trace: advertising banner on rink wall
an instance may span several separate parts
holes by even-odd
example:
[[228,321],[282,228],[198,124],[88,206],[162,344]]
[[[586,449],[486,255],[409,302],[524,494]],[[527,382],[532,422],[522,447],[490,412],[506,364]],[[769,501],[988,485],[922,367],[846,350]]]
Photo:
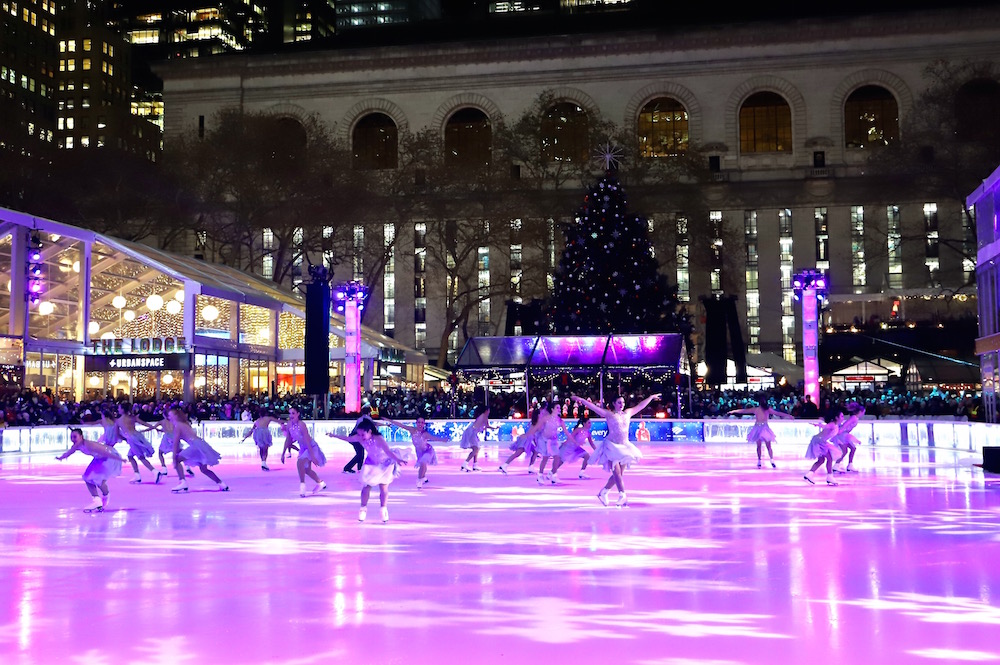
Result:
[[[863,420],[852,430],[863,446],[945,449],[981,454],[982,446],[1000,446],[1000,425],[951,421],[913,420]],[[732,418],[699,420],[634,419],[630,425],[630,440],[637,443],[663,444],[744,443],[754,420]],[[0,454],[61,452],[69,448],[69,431],[73,426],[10,427],[0,430]],[[248,421],[205,421],[194,424],[195,432],[223,454],[257,454],[251,438],[242,443],[251,431],[252,423]],[[769,422],[777,438],[777,448],[797,446],[804,450],[811,437],[819,431],[818,421],[778,420]],[[306,421],[307,429],[323,448],[348,445],[333,437],[347,437],[355,424],[354,420]],[[506,446],[527,430],[528,420],[492,420],[484,436],[484,445]],[[457,447],[463,433],[471,424],[472,420],[427,420],[427,428],[434,436],[449,439]],[[376,421],[382,434],[389,443],[408,443],[411,437],[407,431],[382,421]],[[608,434],[605,420],[591,420],[593,440],[599,441]],[[102,432],[100,426],[81,425],[86,439],[97,440]],[[279,426],[271,426],[270,430],[277,450],[284,444],[284,434]],[[155,448],[163,436],[157,431],[145,434]],[[566,419],[566,425],[572,429],[573,419]],[[412,426],[413,420],[399,421]]]

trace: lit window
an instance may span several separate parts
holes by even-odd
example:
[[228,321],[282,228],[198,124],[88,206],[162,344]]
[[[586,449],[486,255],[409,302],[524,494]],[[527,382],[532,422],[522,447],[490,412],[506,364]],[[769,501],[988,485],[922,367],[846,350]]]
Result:
[[740,149],[742,153],[773,152],[790,152],[792,148],[792,135],[791,110],[784,98],[774,92],[758,92],[749,97],[740,109],[739,117],[740,127]]
[[867,148],[887,145],[897,139],[899,127],[898,106],[894,96],[887,90],[879,86],[863,86],[852,93],[844,104],[845,146],[855,148]]
[[640,112],[638,119],[638,137],[641,157],[663,157],[673,155],[686,150],[688,143],[688,115],[683,105],[671,98],[661,97],[648,102]]
[[561,102],[550,107],[541,120],[541,146],[543,158],[549,162],[565,161],[576,162],[585,162],[589,155],[589,124],[586,111],[573,102]]

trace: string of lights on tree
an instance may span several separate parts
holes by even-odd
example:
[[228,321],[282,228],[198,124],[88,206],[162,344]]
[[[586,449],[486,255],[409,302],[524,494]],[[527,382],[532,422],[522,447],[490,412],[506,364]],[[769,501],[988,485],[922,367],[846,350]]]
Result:
[[657,261],[653,254],[648,232],[648,223],[644,218],[628,213],[626,193],[617,176],[621,150],[607,143],[597,156],[604,161],[605,174],[586,194],[583,206],[564,230],[566,244],[554,277],[554,289],[549,308],[553,331],[558,334],[579,334],[665,332],[682,330],[683,323],[677,311],[676,289],[670,287],[664,275],[659,273]]

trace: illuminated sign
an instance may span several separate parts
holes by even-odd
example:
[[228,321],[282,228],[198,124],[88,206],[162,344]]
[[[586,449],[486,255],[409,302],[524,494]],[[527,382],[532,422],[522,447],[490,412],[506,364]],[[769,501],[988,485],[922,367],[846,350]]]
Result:
[[137,354],[158,354],[185,353],[186,341],[182,335],[172,337],[130,338],[122,339],[118,338],[93,340],[91,344],[93,354],[108,355]]
[[160,354],[130,355],[113,355],[85,356],[85,371],[90,372],[121,371],[149,371],[172,370],[187,370],[191,368],[191,354],[171,353],[162,353]]

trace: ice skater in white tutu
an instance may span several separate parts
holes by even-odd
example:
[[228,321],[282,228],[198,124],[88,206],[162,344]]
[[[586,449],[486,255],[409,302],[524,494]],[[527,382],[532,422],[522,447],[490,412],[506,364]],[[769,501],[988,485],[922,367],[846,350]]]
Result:
[[436,452],[430,442],[449,442],[449,439],[432,435],[427,429],[426,422],[423,417],[417,417],[414,426],[408,426],[388,418],[384,418],[385,421],[399,428],[407,431],[410,435],[416,455],[416,464],[418,468],[418,478],[415,486],[419,489],[429,481],[426,475],[427,467],[438,463]]
[[727,415],[752,415],[755,419],[755,423],[748,433],[747,442],[756,444],[757,452],[757,468],[762,468],[762,445],[766,447],[772,468],[776,468],[772,447],[772,443],[776,442],[776,436],[769,426],[768,422],[770,418],[789,419],[795,419],[791,415],[771,408],[758,403],[755,407],[730,410]]
[[253,423],[252,427],[241,441],[241,443],[252,437],[253,441],[257,445],[261,462],[261,467],[263,471],[269,471],[267,464],[269,449],[273,444],[272,436],[269,428],[272,423],[281,426],[283,425],[282,421],[265,412],[258,418]]
[[359,442],[365,448],[366,456],[359,475],[362,486],[360,498],[361,502],[358,520],[364,522],[367,515],[367,506],[372,488],[377,486],[379,490],[382,522],[388,522],[389,518],[387,506],[388,486],[400,474],[399,465],[406,465],[406,460],[396,451],[390,448],[385,439],[379,434],[377,426],[371,421],[365,421],[358,424],[356,434],[346,437],[334,437],[350,442]]
[[[834,470],[841,473],[854,472],[853,460],[860,441],[852,434],[852,430],[856,427],[860,419],[865,413],[865,408],[863,404],[854,402],[846,406],[847,415],[838,428],[838,433],[832,440],[841,447],[841,453],[835,461],[833,466]],[[846,456],[848,460],[846,470],[841,466]]]
[[621,506],[628,505],[623,479],[625,469],[642,459],[641,451],[629,441],[629,426],[631,417],[639,413],[654,400],[659,398],[661,394],[657,393],[647,397],[632,407],[626,408],[624,398],[620,396],[615,399],[611,411],[605,408],[576,395],[571,396],[573,400],[587,407],[593,412],[607,420],[608,434],[596,447],[591,456],[591,462],[602,465],[611,474],[604,488],[599,492],[598,497],[602,504],[608,505],[607,495],[612,487],[617,487],[619,495],[616,505]]
[[62,461],[76,452],[81,452],[94,458],[87,467],[82,477],[93,499],[92,503],[83,509],[85,513],[102,512],[107,508],[109,501],[109,489],[107,483],[109,479],[121,475],[123,459],[111,445],[86,440],[81,429],[73,428],[70,434],[71,447],[64,453],[55,459]]

